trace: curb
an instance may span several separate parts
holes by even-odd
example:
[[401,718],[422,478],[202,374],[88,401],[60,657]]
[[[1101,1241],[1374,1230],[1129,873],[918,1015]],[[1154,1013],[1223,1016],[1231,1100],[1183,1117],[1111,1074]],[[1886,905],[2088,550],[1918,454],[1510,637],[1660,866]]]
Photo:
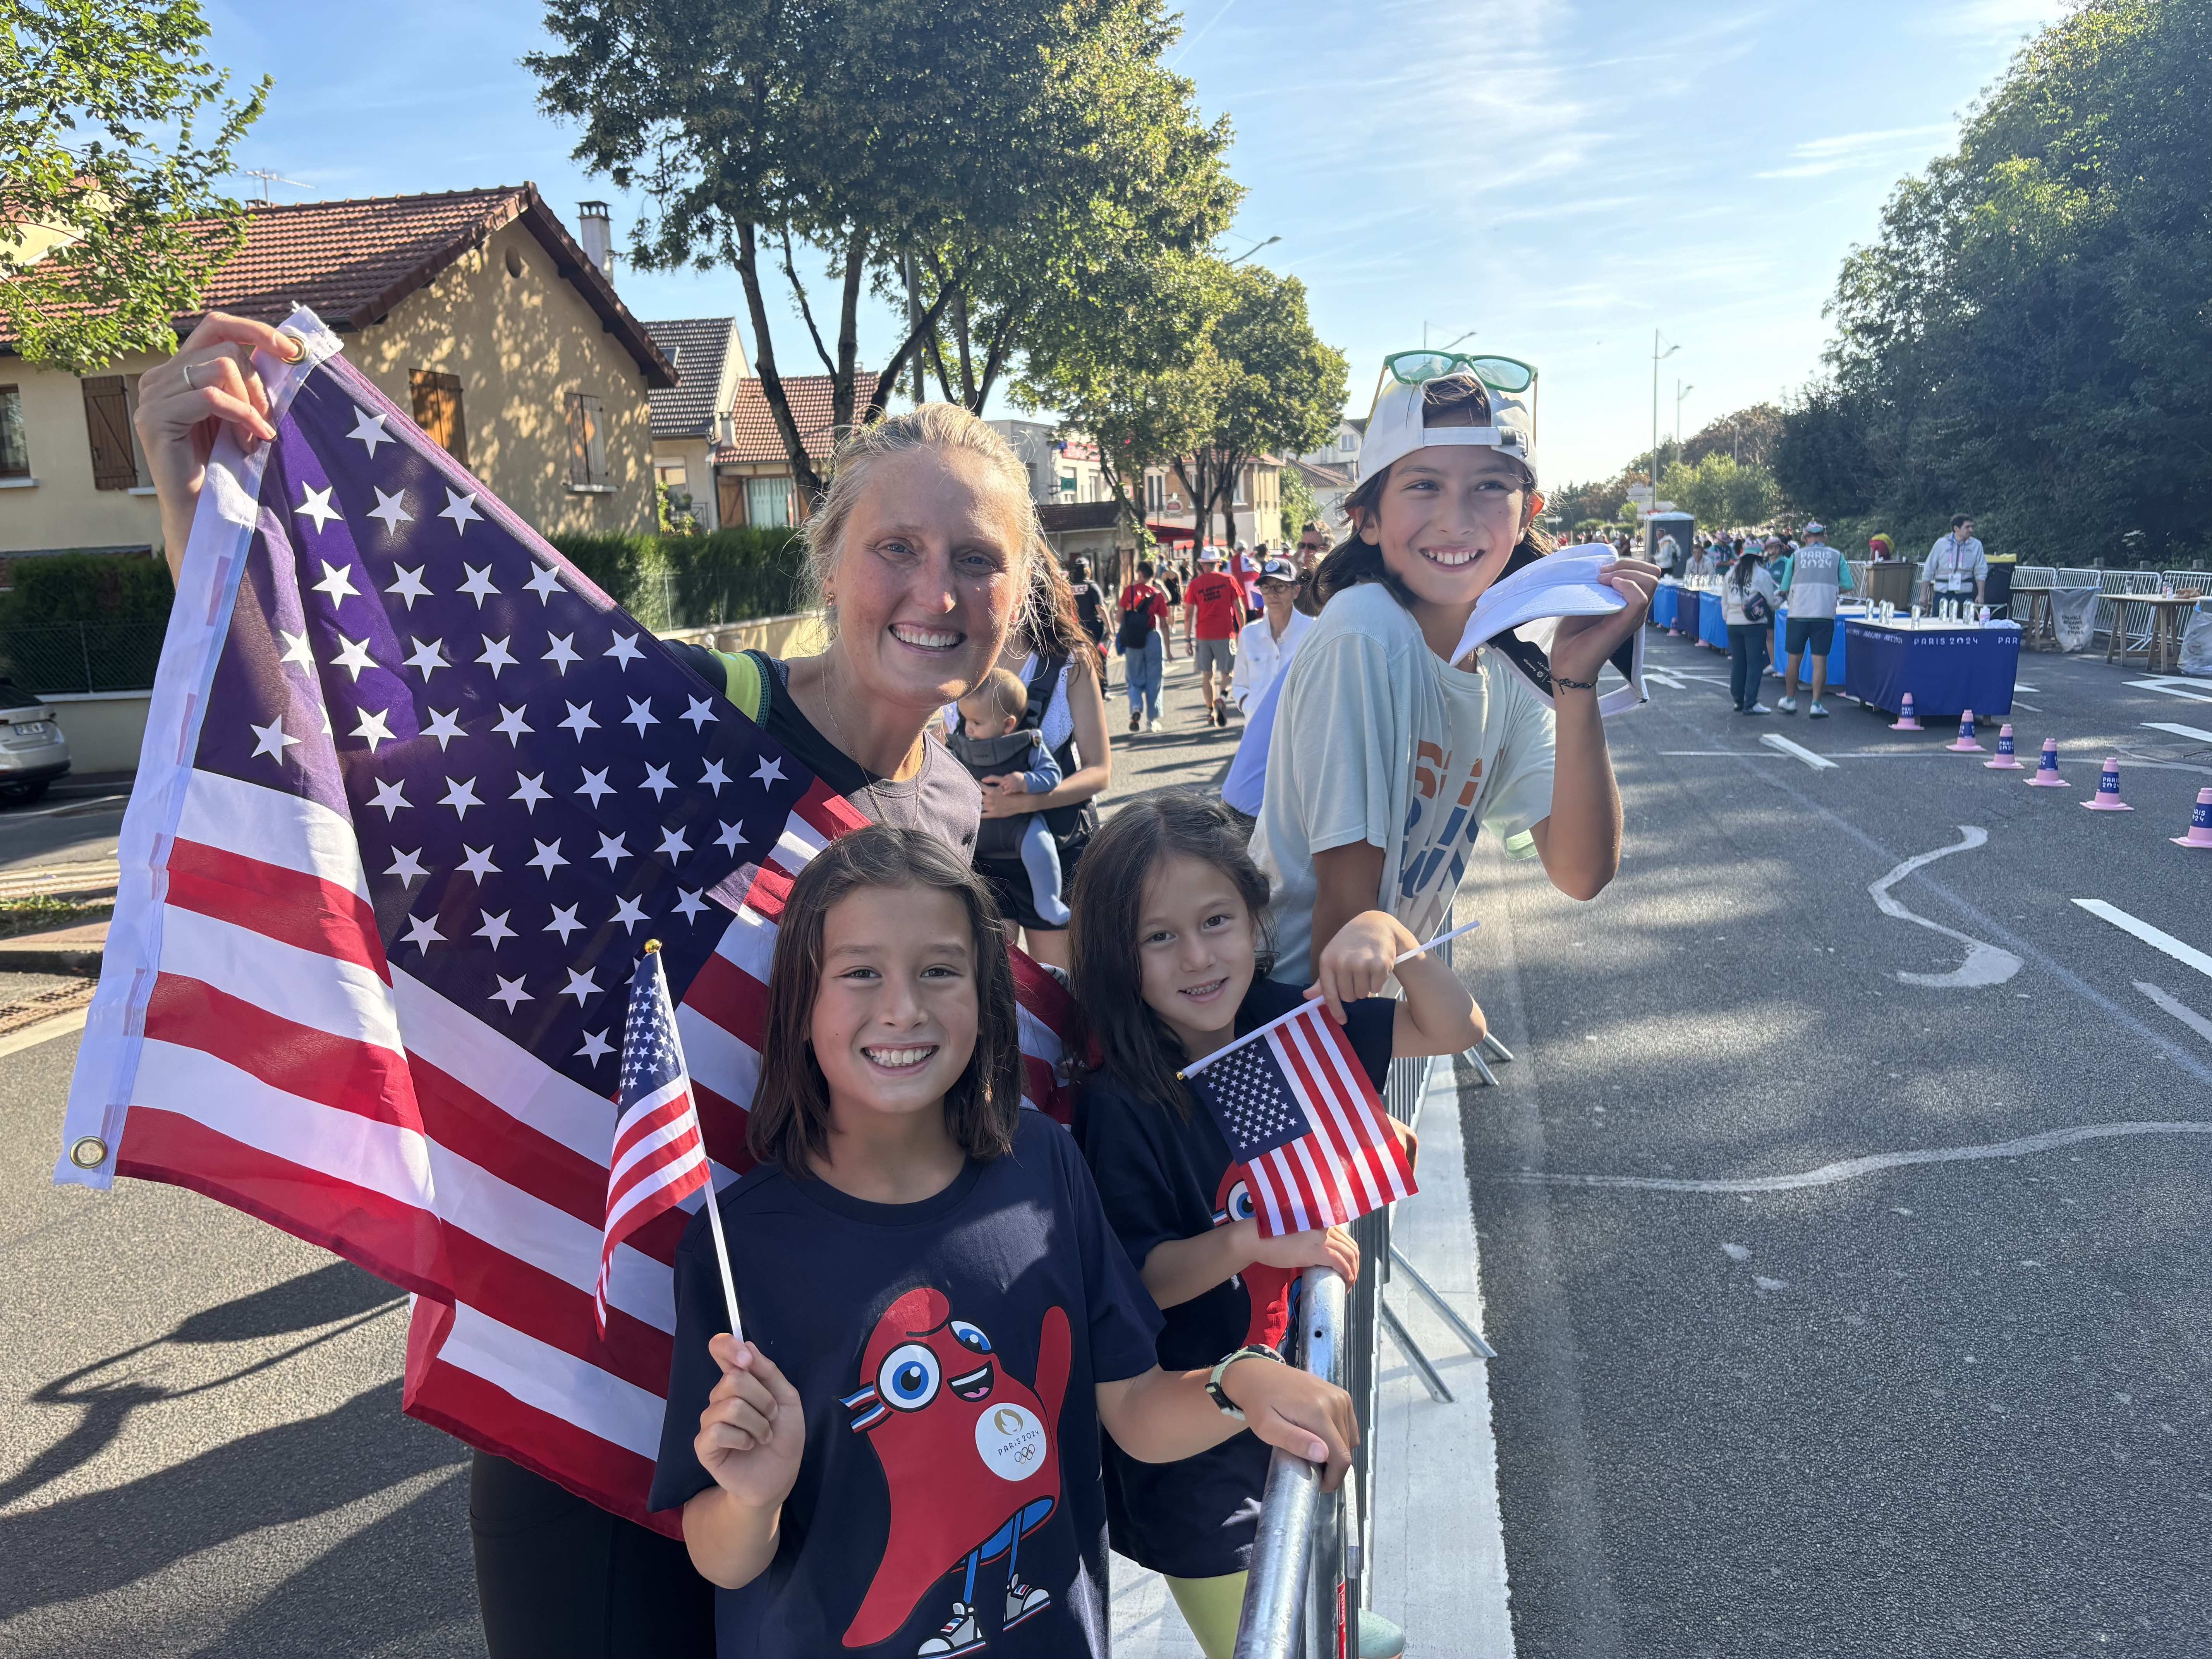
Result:
[[24,947],[16,941],[0,941],[0,972],[64,974],[97,978],[103,969],[104,946],[40,945]]

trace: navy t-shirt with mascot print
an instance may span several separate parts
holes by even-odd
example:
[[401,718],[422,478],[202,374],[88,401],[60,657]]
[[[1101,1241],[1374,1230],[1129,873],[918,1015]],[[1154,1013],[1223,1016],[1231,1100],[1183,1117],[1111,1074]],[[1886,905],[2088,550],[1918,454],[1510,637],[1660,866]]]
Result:
[[[747,1586],[715,1592],[720,1659],[819,1659],[836,1655],[987,1654],[1000,1659],[1109,1652],[1105,1526],[1093,1383],[1140,1376],[1152,1367],[1159,1315],[1107,1224],[1088,1170],[1065,1129],[1026,1110],[1008,1155],[969,1164],[944,1192],[915,1205],[877,1205],[765,1164],[732,1185],[720,1198],[745,1332],[785,1373],[805,1405],[806,1446],[771,1565]],[[655,1509],[676,1508],[712,1483],[692,1449],[701,1412],[720,1375],[706,1343],[729,1326],[704,1213],[688,1228],[676,1260],[677,1321],[669,1395],[651,1501]]]
[[[1157,1244],[1192,1237],[1254,1213],[1243,1175],[1212,1115],[1193,1093],[1182,1112],[1135,1097],[1109,1076],[1088,1081],[1078,1099],[1073,1126],[1113,1226],[1132,1264],[1140,1267]],[[1246,1570],[1270,1455],[1270,1448],[1247,1431],[1193,1458],[1168,1464],[1144,1464],[1107,1441],[1105,1475],[1113,1548],[1144,1565],[1175,1577],[1210,1577]],[[1157,1350],[1160,1365],[1171,1371],[1209,1368],[1224,1354],[1251,1343],[1279,1347],[1289,1325],[1289,1291],[1297,1273],[1257,1265],[1190,1300],[1166,1310]],[[1379,1091],[1391,1058],[1397,1002],[1374,997],[1348,1004],[1346,1030],[1352,1048]],[[1304,999],[1300,987],[1256,978],[1239,1006],[1235,1029],[1241,1035],[1296,1008]]]

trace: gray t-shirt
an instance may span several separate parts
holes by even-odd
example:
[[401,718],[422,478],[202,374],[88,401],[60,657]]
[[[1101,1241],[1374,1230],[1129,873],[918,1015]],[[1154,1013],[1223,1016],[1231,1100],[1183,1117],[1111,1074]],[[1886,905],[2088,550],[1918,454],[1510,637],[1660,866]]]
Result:
[[1794,620],[1835,617],[1840,592],[1852,586],[1852,575],[1840,550],[1823,543],[1808,543],[1790,556],[1785,576],[1785,590],[1790,616]]
[[1329,602],[1283,677],[1253,855],[1272,884],[1269,912],[1278,956],[1274,975],[1302,985],[1310,978],[1316,854],[1365,841],[1385,852],[1377,902],[1423,939],[1433,936],[1448,914],[1480,826],[1502,837],[1516,856],[1534,853],[1527,831],[1550,814],[1556,740],[1553,710],[1501,653],[1482,650],[1469,670],[1445,665],[1429,647],[1413,618],[1382,585],[1366,582]]

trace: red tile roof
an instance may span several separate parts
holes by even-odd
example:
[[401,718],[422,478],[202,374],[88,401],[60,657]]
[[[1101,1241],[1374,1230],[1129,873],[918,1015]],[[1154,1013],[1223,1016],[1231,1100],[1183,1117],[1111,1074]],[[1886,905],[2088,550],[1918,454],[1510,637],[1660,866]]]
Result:
[[[553,258],[556,275],[570,282],[644,369],[649,386],[674,386],[676,374],[642,325],[632,316],[530,183],[523,185],[420,195],[249,206],[245,246],[213,276],[206,292],[207,307],[278,323],[297,305],[308,306],[333,328],[344,332],[369,325],[497,231],[520,218]],[[180,334],[198,320],[195,314],[176,319]]]
[[[735,441],[717,446],[714,458],[716,463],[787,463],[787,455],[758,379],[740,380],[732,411]],[[781,383],[806,453],[811,460],[826,460],[835,449],[837,434],[832,426],[832,380],[823,376],[783,376]],[[855,412],[865,408],[874,394],[878,375],[869,370],[856,370],[854,377]]]

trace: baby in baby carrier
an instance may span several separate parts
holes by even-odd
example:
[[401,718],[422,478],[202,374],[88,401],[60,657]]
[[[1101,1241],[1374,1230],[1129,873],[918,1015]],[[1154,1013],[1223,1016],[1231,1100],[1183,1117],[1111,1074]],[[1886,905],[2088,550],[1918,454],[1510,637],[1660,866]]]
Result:
[[[1029,793],[1048,793],[1062,781],[1061,771],[1036,730],[1024,726],[1029,696],[1022,680],[1007,669],[994,667],[957,705],[959,722],[948,736],[947,748],[976,779],[1011,775],[1019,779]],[[1039,916],[1055,927],[1065,927],[1070,915],[1061,898],[1061,873],[1058,848],[1041,811],[1014,817],[984,819],[974,848],[976,861],[1018,856],[1030,880],[1034,906]]]

